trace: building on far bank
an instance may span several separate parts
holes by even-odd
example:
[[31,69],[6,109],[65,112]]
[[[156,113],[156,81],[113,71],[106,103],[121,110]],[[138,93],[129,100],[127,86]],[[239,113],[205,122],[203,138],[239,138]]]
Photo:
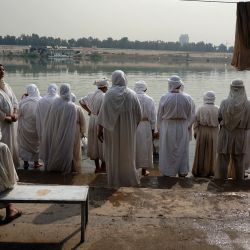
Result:
[[182,46],[189,43],[189,38],[188,34],[181,34],[179,38],[179,42],[181,45]]

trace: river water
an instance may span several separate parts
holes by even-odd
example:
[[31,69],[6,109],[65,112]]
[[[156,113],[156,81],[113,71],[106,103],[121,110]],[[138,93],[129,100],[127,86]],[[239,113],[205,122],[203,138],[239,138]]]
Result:
[[[159,62],[153,63],[148,63],[129,61],[116,62],[108,61],[95,62],[85,61],[61,61],[33,60],[33,61],[21,59],[6,59],[2,58],[1,63],[5,65],[6,71],[5,81],[11,85],[18,99],[20,99],[25,90],[26,85],[33,83],[37,85],[40,91],[41,95],[45,94],[49,83],[55,83],[59,85],[62,83],[70,83],[72,90],[78,99],[97,89],[93,84],[94,81],[104,76],[110,78],[112,72],[117,69],[124,70],[127,75],[129,88],[133,88],[135,81],[140,80],[146,80],[148,87],[148,94],[155,99],[157,107],[161,96],[167,91],[167,79],[173,74],[177,74],[183,79],[185,86],[185,91],[192,96],[197,107],[202,104],[204,91],[213,90],[216,94],[216,104],[219,105],[222,99],[226,98],[229,92],[229,88],[230,82],[234,79],[239,78],[243,80],[246,87],[247,95],[250,96],[250,71],[237,71],[228,64],[220,63],[216,64],[210,63],[196,63],[192,62],[186,63],[163,63]],[[190,145],[190,165],[192,166],[195,144],[194,139]]]

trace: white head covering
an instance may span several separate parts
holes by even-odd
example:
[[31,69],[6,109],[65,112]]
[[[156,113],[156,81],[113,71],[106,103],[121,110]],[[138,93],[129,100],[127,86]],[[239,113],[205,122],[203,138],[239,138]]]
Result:
[[215,93],[212,91],[208,91],[204,93],[203,98],[204,104],[214,104],[215,100]]
[[237,125],[239,122],[242,116],[242,114],[245,110],[246,105],[247,101],[247,97],[244,85],[242,80],[236,79],[238,80],[233,80],[231,84],[230,85],[230,91],[229,95],[227,99],[228,104],[225,113],[225,120],[224,122],[226,127],[230,130],[232,130],[237,127]]
[[108,79],[107,78],[103,78],[99,80],[96,80],[94,83],[94,86],[95,84],[98,88],[107,87],[108,87],[109,83]]
[[56,84],[53,83],[48,86],[48,91],[47,92],[49,96],[55,96],[57,94],[58,88]]
[[76,102],[76,98],[75,94],[71,92],[71,100],[74,104]]
[[134,87],[134,91],[139,94],[140,93],[145,93],[145,92],[147,89],[147,85],[145,81],[141,80],[140,80],[136,82]]
[[104,114],[110,114],[103,119],[105,119],[106,129],[110,130],[110,131],[114,129],[117,119],[118,118],[123,107],[123,104],[125,100],[128,90],[126,86],[127,84],[127,80],[126,76],[124,72],[120,70],[117,70],[112,73],[112,86],[107,92],[104,99],[103,104],[101,109],[104,109]]
[[40,93],[37,86],[35,84],[31,84],[27,86],[27,91],[28,97],[39,97],[40,95]]
[[184,87],[184,84],[179,76],[175,75],[172,75],[168,80],[168,89],[171,93],[172,92],[176,90],[181,89],[179,88],[183,85]]
[[70,101],[71,95],[70,85],[65,83],[66,84],[62,84],[60,87],[60,97],[68,101]]
[[124,72],[120,70],[117,70],[113,72],[112,75],[112,85],[121,86],[127,86],[127,80],[126,76]]

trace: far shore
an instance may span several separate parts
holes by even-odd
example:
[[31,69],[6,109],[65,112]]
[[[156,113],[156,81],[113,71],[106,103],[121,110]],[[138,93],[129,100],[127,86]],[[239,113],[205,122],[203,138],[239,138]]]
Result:
[[[106,60],[110,61],[112,60],[116,61],[123,60],[130,60],[150,62],[154,63],[161,62],[185,62],[190,63],[194,62],[203,63],[231,63],[232,53],[226,53],[191,51],[178,51],[156,50],[145,50],[123,49],[97,48],[82,48],[76,47],[78,48],[71,48],[72,50],[79,51],[82,56],[81,58],[76,58],[79,60],[86,60],[90,58],[86,57],[90,54],[98,55],[100,60]],[[0,45],[0,57],[10,57],[23,56],[25,51],[29,50],[29,46]]]

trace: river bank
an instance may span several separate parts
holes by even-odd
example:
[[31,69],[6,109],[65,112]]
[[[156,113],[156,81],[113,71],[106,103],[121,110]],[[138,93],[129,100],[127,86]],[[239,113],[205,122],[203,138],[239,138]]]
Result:
[[[71,48],[70,50],[77,52],[77,57],[69,58],[63,58],[57,57],[54,59],[61,60],[68,60],[72,59],[76,60],[105,61],[111,61],[116,62],[129,61],[151,63],[178,62],[193,63],[230,63],[231,61],[232,53],[201,52],[187,51],[146,50],[122,49],[96,48],[78,48]],[[22,46],[0,45],[0,57],[7,57],[14,58],[12,57],[39,58],[45,58],[37,54],[33,54],[29,52],[31,46]]]

